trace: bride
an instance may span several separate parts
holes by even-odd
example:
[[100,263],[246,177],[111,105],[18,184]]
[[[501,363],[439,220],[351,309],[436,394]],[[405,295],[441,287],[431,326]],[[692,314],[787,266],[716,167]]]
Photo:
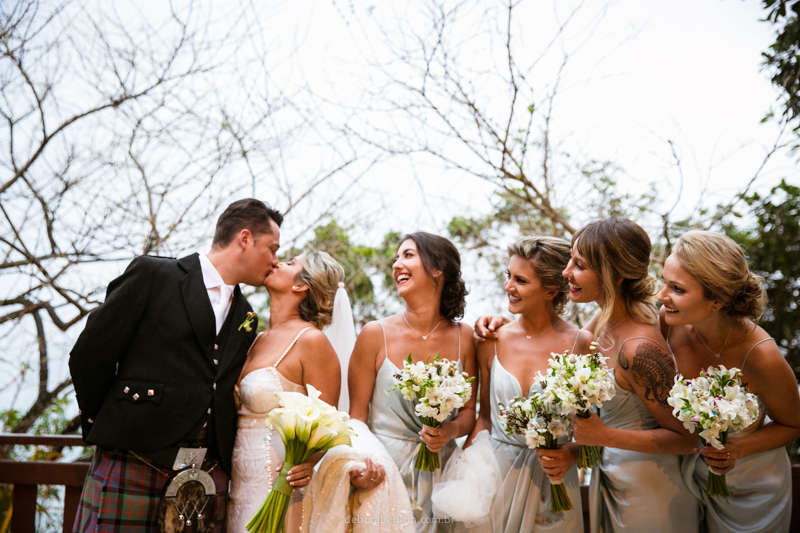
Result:
[[[226,527],[227,533],[244,533],[246,525],[266,499],[280,470],[284,456],[284,446],[278,434],[265,424],[266,415],[280,404],[274,391],[288,391],[306,393],[306,385],[310,384],[321,392],[321,399],[334,407],[338,403],[341,375],[339,358],[321,328],[331,322],[335,296],[344,276],[343,268],[325,252],[307,251],[288,262],[278,264],[264,281],[270,297],[269,327],[265,333],[259,334],[250,349],[235,392],[239,407],[238,428],[233,454],[233,461]],[[315,465],[323,454],[314,454],[307,463],[297,465],[288,472],[287,480],[294,489],[309,485]],[[293,490],[286,518],[286,531],[299,531],[303,516],[301,493]],[[365,475],[375,477],[375,473],[371,471]]]

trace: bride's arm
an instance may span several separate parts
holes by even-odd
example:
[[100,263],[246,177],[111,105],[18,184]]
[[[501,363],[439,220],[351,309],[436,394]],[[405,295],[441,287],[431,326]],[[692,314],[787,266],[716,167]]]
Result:
[[[296,349],[301,354],[300,359],[303,375],[302,381],[304,385],[310,385],[320,391],[320,399],[333,406],[337,406],[340,392],[341,372],[338,358],[326,336],[320,330],[312,329],[298,339]],[[307,461],[292,468],[287,475],[287,480],[294,489],[310,484],[314,466],[323,458],[325,452],[317,452],[309,457]],[[282,464],[278,464],[279,471]]]

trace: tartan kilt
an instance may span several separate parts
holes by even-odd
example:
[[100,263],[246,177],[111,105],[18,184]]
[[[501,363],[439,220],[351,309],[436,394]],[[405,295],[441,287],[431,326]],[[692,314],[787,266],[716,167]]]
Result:
[[[150,466],[143,463],[125,451],[113,451],[98,446],[85,481],[73,528],[73,533],[149,533],[158,529],[158,507],[169,480]],[[222,533],[224,523],[228,485],[228,476],[218,465],[210,474],[216,486],[215,533]]]

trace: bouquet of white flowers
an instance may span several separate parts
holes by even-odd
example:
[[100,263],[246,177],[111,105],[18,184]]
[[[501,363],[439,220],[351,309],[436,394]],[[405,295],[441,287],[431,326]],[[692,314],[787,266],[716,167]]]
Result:
[[[394,377],[399,381],[389,391],[399,390],[407,401],[416,401],[415,412],[421,419],[424,425],[433,428],[439,427],[451,414],[456,409],[463,407],[472,395],[472,382],[475,377],[468,377],[466,372],[458,372],[457,364],[440,357],[438,352],[433,361],[413,363],[410,353],[402,368]],[[422,446],[415,465],[415,469],[433,472],[440,467],[439,455]]]
[[[741,381],[741,370],[737,368],[728,369],[720,364],[719,368],[711,367],[701,371],[698,377],[692,380],[685,380],[682,375],[675,376],[675,382],[667,402],[673,407],[673,415],[680,420],[692,434],[697,430],[704,445],[710,445],[719,450],[723,449],[728,437],[728,432],[744,429],[758,419],[759,411],[756,396],[746,392]],[[727,498],[729,493],[724,475],[717,474],[709,467],[710,472],[708,478],[706,492],[709,497],[723,496]]]
[[[541,395],[535,393],[527,398],[519,396],[512,399],[507,406],[500,405],[502,422],[505,426],[508,435],[517,434],[524,437],[528,448],[558,449],[557,438],[562,435],[568,435],[568,421],[565,417],[554,412],[545,404]],[[554,512],[568,511],[573,509],[573,505],[561,480],[554,481],[550,480],[551,486],[552,508]]]
[[350,418],[347,413],[337,411],[335,408],[319,399],[320,392],[311,385],[307,385],[308,395],[294,392],[276,392],[282,407],[274,409],[269,413],[266,422],[277,430],[285,446],[285,459],[281,470],[266,501],[246,525],[247,530],[254,533],[272,533],[285,530],[285,517],[292,489],[286,479],[288,473],[294,466],[305,462],[314,453],[332,448],[338,445],[351,445],[350,436],[355,434],[352,428],[344,422]]
[[[549,410],[565,417],[572,414],[588,419],[591,407],[601,407],[603,402],[611,399],[615,396],[614,379],[609,375],[606,360],[597,350],[598,344],[594,341],[590,346],[590,354],[572,354],[568,352],[561,354],[552,353],[548,369],[544,375],[537,371],[536,381],[542,389],[542,400]],[[580,445],[578,463],[579,468],[595,467],[600,464],[600,452],[597,447]]]

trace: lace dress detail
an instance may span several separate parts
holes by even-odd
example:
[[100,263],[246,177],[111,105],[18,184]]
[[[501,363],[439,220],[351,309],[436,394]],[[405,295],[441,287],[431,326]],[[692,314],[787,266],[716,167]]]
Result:
[[[272,426],[266,426],[266,417],[272,409],[279,407],[279,398],[273,393],[280,391],[305,393],[305,387],[287,379],[276,368],[309,326],[300,332],[274,365],[254,370],[248,373],[234,390],[240,408],[238,412],[238,427],[232,460],[231,484],[226,519],[226,533],[246,533],[245,525],[256,513],[267,497],[278,474],[274,469],[285,456],[284,444]],[[302,521],[302,491],[295,491],[291,496],[286,518],[286,532],[298,532]]]

